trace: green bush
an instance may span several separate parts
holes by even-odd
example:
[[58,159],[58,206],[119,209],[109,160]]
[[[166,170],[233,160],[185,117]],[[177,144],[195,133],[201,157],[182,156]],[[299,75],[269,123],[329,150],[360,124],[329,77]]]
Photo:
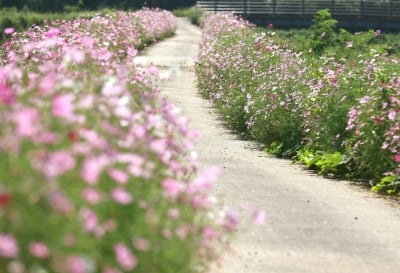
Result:
[[33,25],[44,25],[45,21],[60,20],[72,20],[78,18],[89,18],[95,15],[95,12],[80,12],[69,10],[72,12],[60,13],[39,13],[27,11],[25,10],[21,11],[17,11],[16,8],[4,8],[0,10],[0,41],[4,41],[5,39],[9,38],[9,35],[5,35],[2,31],[6,28],[12,28],[16,30],[14,31],[20,32],[25,30]]
[[313,34],[311,42],[311,46],[314,51],[318,53],[322,52],[325,48],[335,43],[336,37],[336,26],[338,21],[332,18],[331,14],[329,9],[324,9],[316,12],[313,20],[316,24],[312,26]]
[[190,19],[191,23],[196,25],[200,25],[200,20],[204,14],[205,12],[205,11],[199,8],[195,7],[190,7],[192,8],[178,9],[174,10],[173,12],[175,16],[180,17],[186,17]]

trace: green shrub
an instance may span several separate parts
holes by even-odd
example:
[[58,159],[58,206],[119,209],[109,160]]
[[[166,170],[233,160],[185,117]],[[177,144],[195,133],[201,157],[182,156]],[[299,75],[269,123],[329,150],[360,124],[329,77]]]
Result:
[[17,11],[16,8],[4,8],[0,10],[0,41],[4,41],[6,39],[10,37],[2,32],[6,28],[12,28],[19,32],[23,31],[32,26],[33,25],[43,25],[45,21],[60,20],[60,19],[67,20],[72,20],[78,18],[89,18],[94,16],[95,12],[80,12],[69,10],[72,12],[62,13],[42,13],[30,12],[26,10],[21,11]]
[[204,14],[205,12],[204,10],[197,7],[190,7],[192,8],[178,9],[174,10],[173,12],[175,16],[180,17],[186,17],[190,19],[191,23],[196,25],[200,25],[200,20]]
[[313,20],[316,24],[312,26],[313,34],[311,41],[311,46],[313,50],[317,53],[321,52],[327,47],[331,45],[335,44],[336,38],[336,26],[338,21],[332,18],[331,14],[329,9],[324,9],[316,12]]

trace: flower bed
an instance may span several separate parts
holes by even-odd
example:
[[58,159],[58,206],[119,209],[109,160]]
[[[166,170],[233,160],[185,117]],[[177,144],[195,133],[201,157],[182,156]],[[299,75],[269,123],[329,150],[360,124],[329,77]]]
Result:
[[[371,31],[364,34],[357,33],[353,35],[346,33],[346,39],[358,39],[353,42],[348,40],[348,48],[342,49],[344,53],[333,56],[311,54],[303,52],[295,52],[276,38],[274,31],[260,32],[247,22],[230,15],[216,14],[205,18],[203,35],[196,70],[200,92],[219,109],[228,126],[245,136],[255,139],[266,145],[268,152],[288,157],[293,157],[325,174],[334,173],[354,178],[362,178],[374,185],[373,190],[395,194],[400,191],[399,172],[400,155],[398,134],[399,120],[398,116],[400,95],[398,67],[399,60],[372,46],[364,52],[352,52],[357,42],[380,33]],[[345,57],[350,52],[352,57]],[[318,39],[324,39],[323,35]]]
[[117,12],[109,15],[71,21],[52,21],[42,27],[34,27],[23,33],[16,33],[0,50],[0,268],[0,272],[63,272],[74,273],[97,272],[107,273],[128,272],[159,272],[184,273],[205,271],[210,261],[214,260],[231,232],[237,228],[237,218],[231,211],[216,209],[216,200],[209,192],[218,174],[218,169],[210,168],[201,173],[197,172],[191,140],[199,134],[189,129],[188,120],[178,115],[176,108],[160,96],[158,90],[153,88],[152,79],[159,74],[154,67],[139,67],[133,63],[138,48],[174,33],[175,19],[170,12],[145,9],[133,13]]

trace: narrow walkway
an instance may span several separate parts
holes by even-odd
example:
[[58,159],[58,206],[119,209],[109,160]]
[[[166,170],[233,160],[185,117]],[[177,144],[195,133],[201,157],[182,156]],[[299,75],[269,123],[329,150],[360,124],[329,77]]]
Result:
[[265,226],[251,228],[246,232],[241,232],[233,244],[234,253],[228,253],[224,259],[222,268],[215,270],[215,273],[381,273],[393,273],[400,272],[400,206],[391,203],[364,190],[351,185],[347,182],[326,180],[304,171],[300,166],[292,165],[290,161],[276,159],[254,149],[251,143],[239,140],[223,128],[207,102],[197,95],[194,82],[193,59],[197,51],[201,33],[200,29],[192,25],[185,19],[179,19],[179,27],[176,36],[152,46],[142,54],[162,70],[171,75],[171,79],[161,83],[162,92],[183,111],[184,115],[190,118],[194,127],[202,132],[203,138],[195,144],[201,166],[217,165],[223,168],[224,172],[219,181],[217,188],[227,206],[238,206],[242,204],[249,204],[265,210],[267,214],[267,222]]

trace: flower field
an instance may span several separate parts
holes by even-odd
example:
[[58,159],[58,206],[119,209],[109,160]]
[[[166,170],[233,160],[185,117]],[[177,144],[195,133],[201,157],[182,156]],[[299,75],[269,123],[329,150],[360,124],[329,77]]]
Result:
[[[344,45],[336,48],[330,52],[299,51],[294,49],[277,37],[273,28],[262,32],[247,22],[234,16],[217,14],[205,17],[203,24],[204,28],[196,69],[199,90],[203,96],[207,98],[219,109],[227,125],[244,136],[257,140],[265,145],[268,152],[282,156],[295,158],[309,167],[317,169],[324,174],[336,174],[366,181],[372,185],[372,190],[397,195],[400,191],[400,118],[400,82],[399,59],[380,46],[369,43],[381,35],[380,31],[371,31],[353,34],[343,31],[340,37]],[[330,30],[322,31],[312,38],[311,45],[322,50],[332,42],[323,42],[323,39],[333,39]],[[320,31],[315,26],[315,32]]]
[[[151,82],[160,75],[155,67],[135,65],[135,58],[139,49],[150,43],[174,34],[176,18],[168,11],[143,9],[133,13],[117,12],[108,15],[70,21],[57,20],[19,33],[7,28],[3,33],[13,36],[0,49],[0,272],[14,273],[31,272],[85,273],[94,272],[109,273],[130,272],[185,273],[205,271],[210,261],[215,260],[230,234],[237,229],[237,214],[227,209],[219,208],[216,200],[209,192],[218,175],[220,169],[210,168],[201,172],[197,170],[191,141],[200,134],[190,129],[187,119],[179,115],[177,109],[159,94]],[[357,112],[357,117],[362,115],[361,107]],[[373,103],[375,98],[371,97],[369,103]]]

